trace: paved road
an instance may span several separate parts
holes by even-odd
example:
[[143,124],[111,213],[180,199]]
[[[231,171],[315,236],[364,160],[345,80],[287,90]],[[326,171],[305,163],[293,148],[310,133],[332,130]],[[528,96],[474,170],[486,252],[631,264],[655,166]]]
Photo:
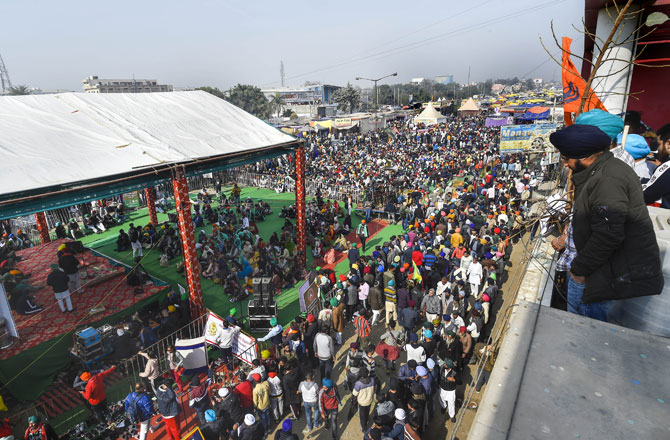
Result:
[[[345,388],[344,355],[350,342],[355,342],[355,337],[352,325],[348,325],[343,335],[344,345],[338,349],[338,358],[342,355],[342,359],[336,362],[332,377],[337,378],[338,388],[343,399],[343,405],[340,409],[338,424],[342,439],[362,439],[359,417],[356,413],[351,419],[347,419],[351,400],[351,396]],[[494,309],[500,308],[504,298],[509,298],[514,295],[521,277],[515,277],[514,273],[521,262],[524,251],[524,242],[520,241],[513,249],[508,270],[508,275],[502,286],[502,294],[497,299]],[[435,439],[443,439],[450,434],[454,424],[448,420],[448,415],[442,415],[439,409],[439,403],[435,394],[435,414],[429,426],[429,434],[424,438]],[[301,432],[305,427],[304,411],[299,420],[294,423],[293,432],[306,439],[331,439],[330,432],[326,432],[323,427],[306,435]],[[469,391],[471,379],[476,373],[476,365],[469,365],[462,375],[463,385],[458,388],[457,393],[458,399],[462,399]],[[461,423],[458,438],[465,439],[476,412],[470,409],[458,408],[458,412],[465,411],[466,413]],[[377,374],[381,381],[383,389],[387,386],[389,378],[386,373],[382,359],[376,356],[377,368]],[[377,324],[372,331],[371,341],[378,341],[380,336],[384,331],[384,324]],[[511,301],[507,300],[505,307],[496,313],[496,317],[502,317]],[[502,320],[496,320],[493,330],[493,335],[497,332]],[[406,356],[403,352],[397,365],[399,366],[406,361]],[[478,403],[484,391],[480,394],[474,394],[473,401]],[[280,426],[271,430],[269,438],[273,440],[275,432]],[[475,349],[479,349],[484,344],[478,343]],[[374,408],[375,402],[370,408]]]

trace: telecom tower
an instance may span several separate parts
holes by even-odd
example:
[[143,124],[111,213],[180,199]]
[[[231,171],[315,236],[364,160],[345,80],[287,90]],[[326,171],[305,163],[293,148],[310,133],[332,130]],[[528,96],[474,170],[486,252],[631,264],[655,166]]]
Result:
[[285,76],[284,65],[283,61],[280,61],[280,71],[281,83],[281,87],[284,88],[285,86]]
[[0,92],[7,93],[12,86],[8,73],[1,55],[0,56],[0,84],[1,88]]

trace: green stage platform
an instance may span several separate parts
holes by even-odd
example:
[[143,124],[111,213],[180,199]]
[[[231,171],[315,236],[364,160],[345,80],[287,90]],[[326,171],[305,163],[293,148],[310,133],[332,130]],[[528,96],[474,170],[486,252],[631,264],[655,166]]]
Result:
[[[295,202],[295,195],[291,193],[278,193],[266,189],[242,187],[241,198],[251,197],[255,202],[261,199],[270,204],[273,213],[257,224],[261,237],[267,241],[274,231],[280,231],[285,221],[278,216],[283,206],[287,206]],[[130,213],[130,220],[103,233],[86,236],[81,240],[85,245],[107,256],[133,266],[132,251],[115,252],[116,240],[119,229],[128,227],[130,222],[143,225],[149,222],[148,209],[144,208]],[[246,303],[231,303],[225,293],[223,286],[214,283],[209,279],[201,278],[204,306],[222,316],[226,316],[231,308],[237,308],[238,312],[246,312]],[[167,282],[178,292],[178,285],[188,287],[184,276],[176,272],[175,268],[181,257],[174,258],[168,267],[160,267],[157,251],[146,252],[142,264],[150,275]],[[282,325],[287,324],[300,312],[298,298],[298,285],[284,290],[275,298],[278,304],[278,319]],[[402,232],[401,225],[390,225],[378,232],[368,243],[366,254],[370,254],[374,245],[380,244],[391,236]],[[345,260],[337,265],[336,270],[338,274],[348,271],[348,264]],[[352,228],[356,227],[361,220],[357,215],[352,215]],[[167,215],[158,213],[159,222],[167,221]],[[311,249],[307,249],[308,266],[312,261]],[[203,229],[209,234],[212,226],[208,225],[198,230]],[[231,187],[224,187],[223,191],[229,194]],[[192,193],[190,198],[195,199],[197,194]],[[217,202],[212,206],[218,206]]]

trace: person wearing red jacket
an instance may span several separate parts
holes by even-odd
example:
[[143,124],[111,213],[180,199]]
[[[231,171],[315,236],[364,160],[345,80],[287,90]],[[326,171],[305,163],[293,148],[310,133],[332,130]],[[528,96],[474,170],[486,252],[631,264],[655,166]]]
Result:
[[325,431],[331,429],[333,440],[338,440],[337,425],[338,412],[341,401],[336,385],[329,378],[322,378],[322,387],[317,398],[319,406],[319,411],[325,423]]
[[84,391],[81,393],[84,399],[88,404],[98,420],[102,423],[106,423],[109,419],[109,412],[107,406],[104,379],[111,374],[115,369],[115,365],[110,368],[94,375],[87,371],[80,375],[80,379],[86,383]]
[[241,406],[246,409],[253,408],[253,386],[250,380],[245,380],[236,386],[234,389],[235,394],[237,394],[240,401]]

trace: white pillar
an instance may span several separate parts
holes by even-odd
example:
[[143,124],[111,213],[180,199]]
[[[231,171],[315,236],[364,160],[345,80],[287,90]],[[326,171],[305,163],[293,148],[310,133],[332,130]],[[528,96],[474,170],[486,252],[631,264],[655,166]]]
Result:
[[[633,38],[625,44],[617,46],[610,46],[606,53],[601,66],[597,72],[597,77],[592,84],[592,88],[596,93],[610,113],[617,114],[624,112],[629,98],[624,94],[629,92],[632,70],[632,63],[635,53],[635,42]],[[612,7],[600,9],[598,15],[596,35],[602,40],[596,40],[600,46],[606,41],[612,29],[617,16],[616,8]],[[640,7],[632,4],[627,13],[636,13],[623,19],[614,37],[613,42],[625,40],[638,27]],[[598,58],[600,51],[594,46],[593,63]]]

